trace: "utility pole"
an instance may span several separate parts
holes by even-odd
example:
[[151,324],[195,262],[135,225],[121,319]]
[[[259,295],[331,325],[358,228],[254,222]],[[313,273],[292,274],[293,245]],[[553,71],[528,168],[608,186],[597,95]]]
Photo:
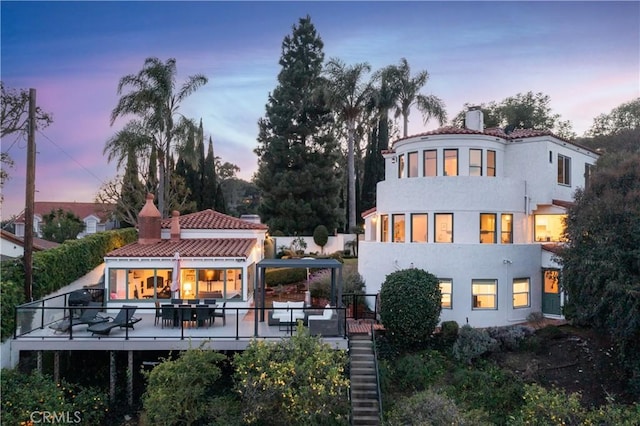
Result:
[[35,183],[35,165],[36,155],[35,140],[36,118],[36,90],[32,88],[29,91],[29,114],[28,125],[26,191],[25,202],[25,223],[24,246],[24,257],[23,255],[25,278],[24,291],[27,302],[33,301],[33,296],[32,292],[33,286],[33,264],[32,260],[33,250],[33,234]]

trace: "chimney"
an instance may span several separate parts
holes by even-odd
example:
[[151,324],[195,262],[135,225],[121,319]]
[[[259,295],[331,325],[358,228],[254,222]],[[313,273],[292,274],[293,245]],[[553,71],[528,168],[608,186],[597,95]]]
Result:
[[180,240],[180,229],[179,218],[180,214],[179,211],[175,210],[173,212],[172,210],[172,215],[170,233],[170,239],[175,242]]
[[465,126],[467,129],[482,132],[484,131],[483,113],[479,106],[474,106],[469,108],[465,115]]
[[156,207],[153,202],[154,197],[153,194],[147,194],[145,204],[138,215],[138,227],[139,233],[138,244],[152,244],[161,241],[161,215],[159,211]]

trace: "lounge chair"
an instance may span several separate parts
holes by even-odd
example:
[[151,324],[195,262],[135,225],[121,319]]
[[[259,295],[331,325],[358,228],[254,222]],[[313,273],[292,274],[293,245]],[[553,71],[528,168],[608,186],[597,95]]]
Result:
[[94,334],[108,335],[113,328],[118,327],[125,327],[134,328],[133,325],[141,320],[141,318],[137,318],[133,316],[138,306],[131,306],[123,305],[117,316],[110,321],[98,323],[88,327],[87,331],[89,331]]
[[102,304],[97,302],[89,302],[89,306],[84,308],[82,314],[77,317],[66,318],[49,326],[55,332],[68,332],[71,327],[78,325],[88,325],[90,326],[99,323],[108,321],[108,318],[100,315],[100,312],[102,308]]

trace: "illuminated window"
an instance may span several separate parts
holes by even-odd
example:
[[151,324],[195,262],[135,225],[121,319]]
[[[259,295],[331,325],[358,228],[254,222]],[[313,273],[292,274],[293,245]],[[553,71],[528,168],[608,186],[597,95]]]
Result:
[[513,308],[524,308],[530,306],[530,282],[529,278],[519,278],[513,280]]
[[444,149],[444,176],[458,176],[458,149]]
[[404,174],[405,163],[405,159],[403,154],[402,154],[398,156],[398,178],[403,178]]
[[496,214],[481,213],[480,216],[480,243],[485,244],[496,244]]
[[444,309],[452,309],[452,279],[439,279],[439,285],[441,293],[441,307]]
[[428,214],[411,214],[411,242],[422,242],[426,243],[428,234]]
[[496,175],[496,152],[488,149],[487,154],[487,176],[491,177],[495,177]]
[[472,309],[497,309],[497,280],[472,280]]
[[434,216],[434,242],[441,243],[453,243],[453,213],[435,213]]
[[567,215],[561,214],[557,214],[553,215],[534,215],[535,231],[535,236],[534,234],[535,241],[542,242],[558,242],[563,241],[564,221]]
[[513,214],[501,214],[501,244],[509,244],[513,243]]
[[393,242],[405,242],[405,214],[393,214],[392,217],[393,239]]
[[571,185],[570,177],[571,169],[571,159],[558,153],[558,170],[557,183],[565,185]]
[[424,151],[424,155],[423,174],[425,177],[430,176],[437,176],[437,150],[428,150]]
[[418,177],[418,152],[411,152],[407,154],[408,166],[408,177]]
[[381,242],[388,242],[389,240],[389,236],[388,234],[389,230],[388,226],[389,224],[389,220],[388,215],[381,215],[381,222],[380,220],[381,226]]
[[469,176],[482,176],[482,149],[469,149]]

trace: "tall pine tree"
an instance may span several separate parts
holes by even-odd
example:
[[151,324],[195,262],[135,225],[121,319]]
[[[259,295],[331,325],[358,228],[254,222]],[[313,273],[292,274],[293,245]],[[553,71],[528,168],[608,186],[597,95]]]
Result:
[[263,221],[268,224],[272,232],[279,231],[293,235],[294,233],[311,235],[316,226],[324,225],[331,230],[338,228],[343,217],[339,208],[340,172],[337,166],[339,153],[337,141],[330,128],[332,116],[321,95],[323,83],[321,75],[324,58],[323,44],[309,16],[300,19],[297,26],[293,26],[292,34],[285,37],[282,44],[281,70],[278,76],[278,85],[269,97],[264,118],[259,120],[258,147],[255,151],[259,158],[259,166],[255,181],[262,192],[262,199],[259,211]]
[[203,165],[202,199],[201,209],[214,209],[218,211],[223,212],[222,210],[219,210],[220,206],[216,204],[217,198],[218,187],[215,168],[215,159],[212,139],[210,136],[209,141],[207,154],[204,160]]

